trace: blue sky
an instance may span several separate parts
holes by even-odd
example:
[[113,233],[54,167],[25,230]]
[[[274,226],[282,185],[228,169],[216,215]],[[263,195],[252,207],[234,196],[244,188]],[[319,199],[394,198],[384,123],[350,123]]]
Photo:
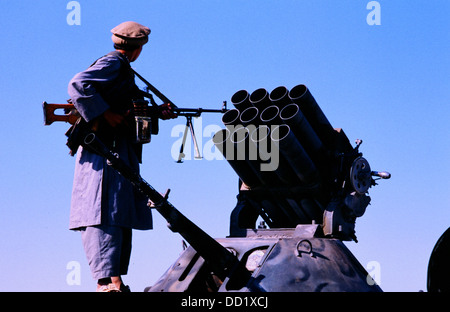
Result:
[[[261,87],[271,90],[280,85],[290,88],[301,83],[307,85],[333,126],[344,130],[352,143],[358,138],[363,140],[361,150],[374,170],[386,170],[392,173],[392,178],[371,189],[372,202],[363,217],[356,220],[356,232],[359,242],[345,243],[364,267],[377,262],[381,289],[388,291],[426,291],[426,271],[431,250],[439,237],[450,225],[450,164],[450,142],[447,122],[450,116],[450,39],[449,30],[450,2],[446,0],[380,1],[381,25],[369,26],[366,20],[368,0],[336,0],[160,1],[78,1],[81,9],[81,25],[69,25],[66,18],[70,11],[65,7],[69,1],[9,1],[1,0],[0,23],[2,31],[0,102],[3,112],[0,116],[0,235],[0,271],[3,277],[0,291],[92,291],[96,283],[91,277],[78,234],[67,230],[74,161],[67,153],[64,134],[68,124],[43,125],[42,102],[64,103],[67,98],[67,83],[75,74],[112,49],[110,29],[124,21],[133,20],[152,28],[150,40],[133,67],[180,107],[218,108],[241,88],[251,91]],[[182,164],[175,163],[171,151],[178,150],[184,118],[162,122],[160,132],[144,150],[143,177],[161,192],[168,188],[172,190],[170,200],[176,207],[213,237],[228,236],[229,214],[234,207],[237,191],[237,176],[225,161],[187,160]],[[175,260],[181,251],[181,237],[168,230],[162,217],[154,212],[154,231],[134,232],[134,242],[130,268],[125,280],[136,292],[154,283]],[[210,133],[202,133],[208,125],[221,126],[220,116],[210,114],[195,122],[202,149],[209,145]],[[66,280],[73,262],[80,264],[81,279],[79,285],[71,285]]]

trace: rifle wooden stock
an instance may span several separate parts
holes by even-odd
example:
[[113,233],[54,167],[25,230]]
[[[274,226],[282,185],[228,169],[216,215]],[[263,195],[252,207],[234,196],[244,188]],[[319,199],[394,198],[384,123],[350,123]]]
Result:
[[[73,125],[77,120],[80,116],[75,110],[74,104],[50,104],[44,101],[43,103],[44,123],[46,125],[51,125],[53,122],[58,121],[67,122]],[[70,112],[62,115],[56,115],[54,111],[58,109],[64,109]]]

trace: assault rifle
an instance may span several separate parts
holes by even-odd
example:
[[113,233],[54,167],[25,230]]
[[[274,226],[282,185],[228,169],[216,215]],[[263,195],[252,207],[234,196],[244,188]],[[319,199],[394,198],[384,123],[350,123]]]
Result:
[[[177,161],[178,163],[182,163],[182,159],[185,157],[184,150],[188,131],[190,131],[194,144],[195,151],[196,153],[195,158],[202,158],[200,154],[192,122],[192,117],[198,117],[203,113],[225,113],[227,110],[227,103],[224,101],[221,109],[188,108],[179,108],[170,100],[137,72],[133,70],[136,76],[146,84],[146,91],[140,91],[142,96],[147,97],[152,105],[152,109],[149,110],[153,112],[150,117],[151,117],[153,123],[152,128],[157,130],[152,131],[153,134],[157,134],[158,125],[158,117],[160,117],[160,107],[155,101],[151,92],[159,98],[165,104],[171,104],[173,110],[178,116],[182,116],[186,118],[186,125],[180,150],[179,157]],[[43,103],[44,125],[50,125],[56,121],[67,122],[74,125],[81,116],[72,103],[62,104],[50,104],[44,101]],[[64,109],[64,114],[58,114],[54,112],[59,109]],[[145,106],[149,105],[147,101],[143,101]]]
[[[188,108],[179,108],[172,104],[174,106],[173,110],[178,116],[182,116],[186,118],[186,124],[178,159],[176,163],[183,163],[182,159],[185,157],[184,150],[188,132],[189,130],[194,144],[195,154],[195,158],[200,159],[202,158],[199,149],[195,135],[194,128],[192,122],[192,117],[198,117],[203,113],[225,113],[227,110],[227,104],[225,100],[221,109]],[[43,101],[44,125],[51,125],[54,121],[68,122],[73,126],[80,117],[80,115],[72,103],[63,104],[51,104]],[[154,109],[157,113],[152,116],[152,122],[156,124],[156,129],[157,129],[157,125],[159,113],[159,107]],[[62,108],[65,112],[62,114],[56,114],[55,111]],[[154,132],[152,131],[153,134],[157,134],[157,130]],[[155,124],[151,126],[155,128]]]
[[[44,121],[44,125],[51,125],[54,121],[61,122],[67,122],[73,125],[77,120],[80,116],[74,105],[70,103],[64,104],[48,103],[44,100],[43,105]],[[198,117],[203,113],[224,113],[228,110],[226,101],[224,101],[221,109],[190,108],[179,108],[175,106],[170,102],[174,108],[172,109],[178,116],[182,116],[187,118]],[[57,114],[55,111],[59,109],[65,110],[63,114]]]

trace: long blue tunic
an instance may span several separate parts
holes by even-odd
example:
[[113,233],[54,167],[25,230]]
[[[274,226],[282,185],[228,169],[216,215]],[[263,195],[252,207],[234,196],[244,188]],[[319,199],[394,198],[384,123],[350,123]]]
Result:
[[[70,213],[69,228],[75,230],[82,227],[106,224],[144,230],[152,229],[152,216],[147,204],[148,199],[131,185],[131,183],[124,178],[108,165],[105,158],[89,151],[80,146],[77,151]],[[120,102],[110,103],[117,99],[123,100],[131,97],[130,92],[137,88],[134,82],[134,76],[128,69],[129,63],[125,56],[118,52],[104,56],[98,60],[86,70],[74,76],[68,87],[68,92],[73,103],[84,119],[88,122],[103,114],[106,109],[114,107],[116,111],[120,109]],[[139,158],[136,152],[135,146],[128,136],[119,134],[115,136],[113,151],[130,166],[139,172]]]

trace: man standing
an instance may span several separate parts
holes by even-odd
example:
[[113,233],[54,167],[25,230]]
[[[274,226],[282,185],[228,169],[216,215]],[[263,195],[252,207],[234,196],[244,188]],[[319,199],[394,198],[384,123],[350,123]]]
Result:
[[[131,183],[109,166],[106,159],[92,151],[81,146],[77,150],[70,215],[69,229],[80,231],[84,248],[93,277],[97,280],[97,291],[129,291],[128,286],[123,285],[121,276],[127,273],[131,251],[132,229],[147,230],[152,228],[152,218],[150,210],[147,205],[148,199],[133,187]],[[68,92],[74,105],[83,118],[96,132],[99,138],[126,163],[138,173],[141,160],[142,143],[137,143],[135,139],[133,104],[134,100],[143,99],[134,80],[134,73],[129,64],[139,58],[143,45],[147,43],[150,29],[135,22],[124,22],[111,30],[115,50],[100,58],[86,70],[74,76],[68,87]],[[160,107],[160,118],[165,119],[176,117],[169,102]]]

